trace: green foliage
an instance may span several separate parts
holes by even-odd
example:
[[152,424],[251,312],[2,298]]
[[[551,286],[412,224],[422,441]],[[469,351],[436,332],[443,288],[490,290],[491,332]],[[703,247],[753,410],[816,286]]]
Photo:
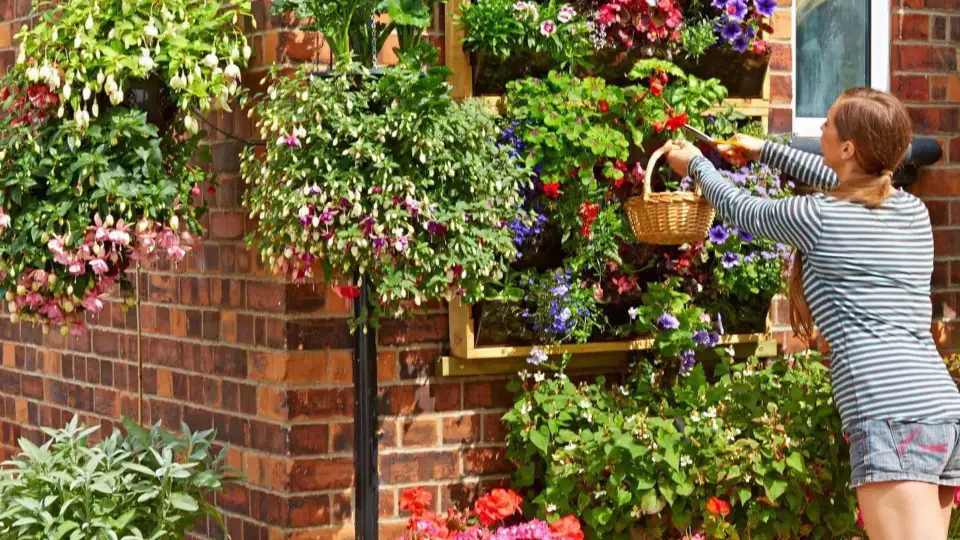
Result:
[[259,119],[257,128],[269,143],[262,157],[249,148],[242,157],[242,172],[248,186],[243,202],[259,223],[249,238],[275,270],[299,280],[312,276],[311,262],[319,258],[326,280],[350,279],[358,271],[376,287],[375,308],[384,307],[397,315],[430,299],[464,296],[468,303],[481,297],[486,282],[500,279],[517,252],[505,223],[522,218],[519,189],[526,183],[527,172],[497,144],[498,126],[479,102],[456,103],[451,97],[444,69],[417,70],[400,67],[385,70],[379,79],[362,72],[343,70],[326,77],[313,76],[305,69],[276,81],[254,110]]
[[[106,93],[114,105],[120,103],[130,84],[137,80],[158,76],[177,92],[172,96],[182,110],[229,110],[228,102],[240,89],[240,73],[252,53],[243,31],[245,21],[253,25],[250,0],[196,2],[188,0],[166,0],[159,4],[149,0],[72,0],[39,4],[40,22],[34,26],[24,25],[18,35],[21,45],[16,71],[32,82],[43,79],[75,113],[85,111],[95,118],[98,93]],[[49,74],[39,72],[45,67],[50,70]]]
[[[763,364],[753,360],[745,364],[718,363],[711,379],[701,364],[679,379],[664,364],[641,362],[623,386],[610,386],[601,378],[592,383],[575,384],[566,376],[525,375],[512,389],[520,393],[514,408],[503,416],[508,428],[509,457],[518,465],[513,485],[528,490],[527,497],[540,516],[580,515],[587,525],[589,538],[620,540],[638,534],[650,537],[678,537],[697,530],[712,538],[847,537],[856,534],[854,493],[846,488],[850,473],[847,447],[842,441],[840,420],[833,405],[826,367],[816,354],[808,353]],[[729,515],[718,514],[714,498],[731,506]]]
[[216,459],[211,454],[215,435],[213,430],[191,433],[186,426],[179,437],[157,426],[148,431],[129,421],[124,422],[126,437],[116,431],[96,445],[89,446],[88,439],[99,427],[85,428],[75,418],[61,430],[42,429],[51,439],[39,448],[26,439],[19,440],[23,453],[0,469],[0,540],[38,540],[61,539],[80,540],[133,539],[180,540],[201,518],[212,517],[226,531],[220,512],[206,501],[211,495],[236,479],[224,464],[225,448]]
[[[272,13],[279,15],[290,13],[300,20],[305,21],[301,28],[320,32],[330,46],[335,62],[346,65],[356,61],[369,68],[374,64],[376,56],[392,33],[397,32],[399,53],[405,54],[417,48],[422,42],[423,30],[430,25],[435,4],[444,0],[274,0],[271,4]],[[389,17],[389,22],[382,22],[385,15]]]
[[685,25],[681,30],[681,39],[683,51],[689,56],[695,58],[703,56],[707,49],[714,45],[717,40],[714,29],[715,24],[712,20],[702,19],[695,23]]
[[549,56],[554,64],[561,67],[583,65],[594,49],[591,39],[591,30],[586,18],[575,10],[570,4],[523,2],[511,0],[486,0],[463,4],[457,22],[464,30],[463,48],[467,51],[484,51],[502,59],[541,54]]
[[[640,305],[630,310],[630,316],[633,321],[630,329],[641,335],[649,335],[654,337],[653,353],[661,360],[678,359],[686,351],[693,351],[699,347],[711,344],[715,346],[720,337],[716,333],[711,338],[712,322],[711,317],[700,308],[692,304],[690,296],[680,290],[681,279],[672,276],[663,283],[649,283],[646,291],[642,296]],[[699,343],[693,337],[698,331],[702,337]],[[672,318],[665,324],[664,318]]]

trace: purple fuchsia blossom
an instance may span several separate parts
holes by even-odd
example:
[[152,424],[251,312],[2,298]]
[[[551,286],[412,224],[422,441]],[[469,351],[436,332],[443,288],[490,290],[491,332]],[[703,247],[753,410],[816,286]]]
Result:
[[741,263],[740,255],[734,252],[725,252],[721,258],[721,263],[724,268],[728,269],[737,266]]
[[696,358],[694,350],[686,350],[681,353],[681,365],[680,372],[683,374],[689,373],[696,364]]
[[673,315],[668,313],[664,313],[658,317],[657,322],[660,327],[665,330],[675,329],[679,328],[679,320]]
[[717,245],[721,245],[725,243],[728,239],[730,234],[726,227],[722,224],[718,224],[710,229],[709,233],[708,238],[711,242]]
[[754,5],[757,12],[762,15],[768,17],[772,17],[777,8],[777,4],[776,0],[754,0]]
[[428,233],[432,236],[445,236],[447,229],[446,225],[445,225],[432,221],[428,223],[427,228]]

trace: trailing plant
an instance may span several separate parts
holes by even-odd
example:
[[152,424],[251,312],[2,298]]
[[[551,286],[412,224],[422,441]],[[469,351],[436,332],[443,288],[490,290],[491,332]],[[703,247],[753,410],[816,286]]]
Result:
[[36,25],[24,25],[18,36],[20,47],[15,71],[22,85],[44,85],[60,99],[57,117],[69,116],[83,130],[107,107],[122,105],[133,87],[155,77],[172,91],[170,98],[178,105],[186,128],[195,134],[199,124],[189,111],[229,110],[229,102],[240,90],[241,73],[252,53],[244,34],[244,23],[253,24],[250,0],[194,2],[183,0],[165,0],[160,4],[145,0],[70,0],[39,4],[40,20]]
[[[351,280],[357,275],[372,282],[375,291],[373,319],[382,307],[395,316],[430,299],[462,297],[469,303],[481,298],[486,283],[500,279],[517,253],[509,223],[525,217],[520,207],[520,190],[529,175],[497,141],[498,127],[479,102],[456,103],[451,97],[444,68],[401,67],[385,70],[378,80],[366,73],[343,69],[328,77],[313,76],[305,69],[274,81],[254,110],[262,137],[270,142],[262,155],[247,149],[242,158],[242,174],[248,186],[243,202],[258,222],[248,241],[259,246],[263,257],[275,271],[301,282],[314,276],[313,263],[318,262],[327,281]],[[357,295],[356,283],[337,289],[351,298]]]
[[805,353],[762,364],[755,360],[732,365],[721,356],[712,377],[704,364],[695,365],[686,376],[677,377],[670,363],[641,361],[623,386],[610,386],[601,378],[592,383],[575,384],[561,371],[554,375],[526,374],[512,386],[518,393],[517,403],[503,418],[508,426],[508,456],[518,465],[513,482],[543,517],[572,513],[583,517],[589,538],[618,539],[638,535],[675,537],[702,534],[714,538],[765,537],[847,537],[857,534],[854,494],[847,487],[850,469],[839,418],[832,403],[827,368],[816,353]]
[[126,540],[146,538],[175,540],[183,538],[201,518],[212,518],[226,531],[220,511],[208,502],[210,496],[237,479],[224,463],[227,447],[215,458],[211,454],[216,434],[211,430],[191,433],[185,425],[182,434],[173,434],[156,425],[148,431],[128,420],[124,421],[125,436],[116,430],[95,445],[88,440],[99,427],[81,427],[76,416],[63,429],[41,428],[51,439],[39,447],[24,438],[19,441],[23,452],[0,469],[0,540],[34,540],[61,538],[74,540],[111,538]]

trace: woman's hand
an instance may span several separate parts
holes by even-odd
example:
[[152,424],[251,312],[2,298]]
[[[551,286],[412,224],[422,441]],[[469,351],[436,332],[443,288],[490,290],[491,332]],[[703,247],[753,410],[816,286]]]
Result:
[[693,144],[687,141],[671,141],[663,145],[668,155],[666,155],[668,163],[672,170],[682,177],[687,175],[689,163],[695,156],[702,156],[702,152]]

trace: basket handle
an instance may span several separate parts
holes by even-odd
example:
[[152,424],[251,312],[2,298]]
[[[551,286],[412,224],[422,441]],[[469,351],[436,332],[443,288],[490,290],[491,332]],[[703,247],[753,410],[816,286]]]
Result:
[[[669,152],[666,148],[670,142],[668,142],[655,151],[649,158],[645,172],[643,192],[643,200],[649,200],[652,190],[653,171],[654,171],[657,161],[663,156],[669,153]],[[696,181],[695,194],[698,196],[702,195],[701,189],[699,183]]]

